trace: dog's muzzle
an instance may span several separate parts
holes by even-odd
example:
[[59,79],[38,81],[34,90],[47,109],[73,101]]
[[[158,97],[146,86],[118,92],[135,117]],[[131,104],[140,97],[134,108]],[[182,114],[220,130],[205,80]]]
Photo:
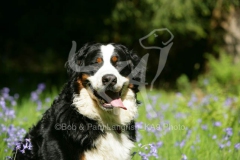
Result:
[[104,87],[104,90],[98,91],[95,90],[91,87],[95,96],[99,99],[100,104],[106,109],[112,109],[116,107],[117,108],[121,108],[125,110],[127,110],[127,109],[124,105],[122,101],[121,96],[122,90],[118,91],[119,92],[115,91],[114,87],[117,83],[117,77],[115,75],[111,74],[104,74],[106,75],[102,76],[102,83]]

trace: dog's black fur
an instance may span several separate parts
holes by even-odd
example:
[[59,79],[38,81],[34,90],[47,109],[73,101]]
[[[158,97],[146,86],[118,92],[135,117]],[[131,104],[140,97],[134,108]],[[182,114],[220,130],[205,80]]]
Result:
[[[76,66],[91,65],[91,57],[98,53],[99,46],[103,44],[97,43],[92,44],[87,44],[82,47],[79,52],[76,53],[75,56],[66,63],[66,67],[70,77],[59,95],[54,101],[52,105],[44,114],[41,120],[34,126],[30,130],[26,135],[25,138],[29,138],[31,140],[32,148],[31,150],[27,149],[26,148],[25,153],[20,152],[19,149],[15,149],[13,153],[13,159],[18,160],[79,160],[85,151],[97,147],[94,145],[94,141],[101,136],[105,136],[105,131],[98,129],[93,130],[88,126],[98,126],[98,122],[94,120],[88,118],[78,112],[75,106],[72,105],[73,101],[73,95],[79,92],[79,87],[77,81],[78,77],[82,77],[80,76],[84,73],[80,71],[73,70],[71,66],[77,65]],[[118,51],[124,60],[130,60],[129,65],[119,72],[120,72],[122,76],[128,76],[137,64],[139,60],[138,57],[122,45],[112,44],[116,49],[117,53]],[[135,132],[135,124],[133,119],[129,125],[127,132],[128,132],[130,140],[135,141],[136,137]],[[66,126],[77,127],[74,129],[67,129],[55,130],[56,124],[66,124]],[[138,90],[137,86],[130,88],[136,93]],[[95,72],[94,70],[86,73],[89,75],[93,75]],[[20,143],[23,144],[25,143],[25,139]],[[97,66],[95,70],[96,70],[101,66]],[[134,80],[138,80],[137,75]],[[20,149],[23,149],[23,145],[21,145]]]

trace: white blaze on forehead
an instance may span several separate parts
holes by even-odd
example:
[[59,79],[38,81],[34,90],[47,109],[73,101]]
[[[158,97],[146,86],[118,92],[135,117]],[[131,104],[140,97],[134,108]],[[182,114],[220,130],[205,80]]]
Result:
[[111,56],[113,55],[114,50],[114,46],[113,46],[110,44],[106,45],[102,45],[101,47],[101,51],[103,56],[103,60],[104,64],[106,64],[110,63]]
[[121,90],[124,84],[127,85],[128,81],[128,79],[120,75],[120,74],[116,68],[111,64],[111,58],[114,53],[114,51],[115,47],[113,45],[109,44],[108,45],[104,45],[100,46],[100,48],[103,60],[103,64],[101,68],[99,68],[99,69],[94,75],[89,77],[88,79],[90,82],[94,90],[95,89],[96,91],[100,91],[104,89],[105,89],[105,87],[102,82],[102,77],[107,74],[112,74],[117,77],[117,82],[114,86],[114,90],[118,92]]

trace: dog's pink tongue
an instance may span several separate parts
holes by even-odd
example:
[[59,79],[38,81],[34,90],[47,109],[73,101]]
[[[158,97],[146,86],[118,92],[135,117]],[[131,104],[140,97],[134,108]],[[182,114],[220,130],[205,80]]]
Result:
[[112,106],[121,108],[125,110],[126,110],[128,109],[124,106],[122,101],[121,98],[117,98],[119,99],[115,99],[110,102],[110,103]]

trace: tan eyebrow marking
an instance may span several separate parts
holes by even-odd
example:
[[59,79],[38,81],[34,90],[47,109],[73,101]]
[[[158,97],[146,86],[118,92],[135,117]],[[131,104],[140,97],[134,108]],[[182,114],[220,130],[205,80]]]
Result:
[[86,81],[89,76],[90,75],[84,74],[80,77],[79,76],[77,80],[78,88],[79,93],[81,89],[84,88],[85,84],[86,86]]
[[102,58],[98,57],[96,61],[98,63],[100,63],[104,60]]
[[118,61],[118,57],[117,56],[113,56],[111,59],[113,63],[116,63]]

